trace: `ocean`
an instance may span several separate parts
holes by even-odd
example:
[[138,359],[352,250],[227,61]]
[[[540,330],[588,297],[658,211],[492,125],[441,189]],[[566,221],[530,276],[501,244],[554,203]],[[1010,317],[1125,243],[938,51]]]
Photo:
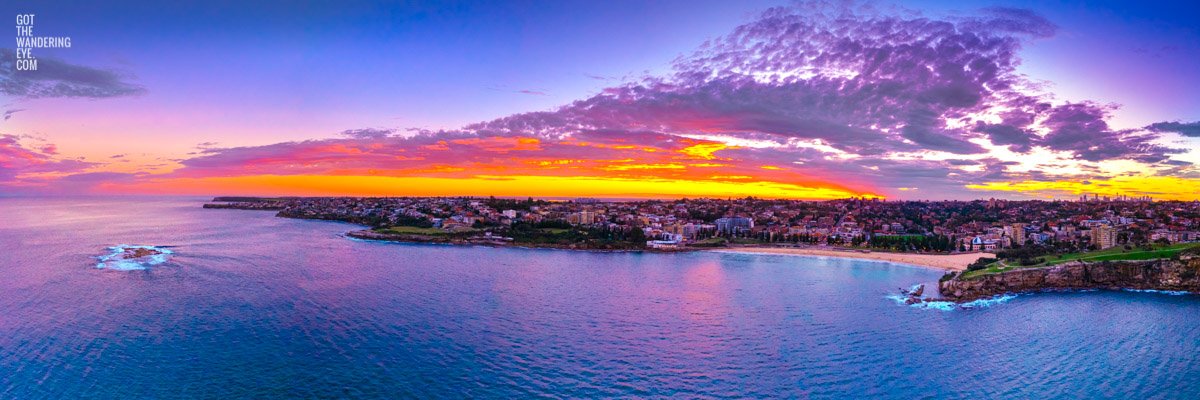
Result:
[[[936,280],[942,272],[926,268],[862,260],[703,252],[677,254],[621,253],[362,242],[340,236],[359,227],[343,223],[275,218],[273,212],[201,209],[204,197],[116,197],[108,198],[0,198],[0,399],[342,398],[1095,398],[1192,399],[1200,395],[1200,298],[1190,295],[1118,292],[1028,294],[982,308],[945,310],[911,307],[894,300],[899,288]],[[118,245],[152,246],[171,252],[152,265],[114,267],[103,260]]]

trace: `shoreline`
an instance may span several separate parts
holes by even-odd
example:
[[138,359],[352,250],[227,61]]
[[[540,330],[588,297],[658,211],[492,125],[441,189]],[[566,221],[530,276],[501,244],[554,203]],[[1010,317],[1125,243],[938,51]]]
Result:
[[[274,215],[279,218],[328,221],[348,223],[361,226],[368,229],[341,233],[349,239],[383,242],[423,244],[470,245],[479,245],[493,247],[513,247],[605,252],[614,252],[681,253],[702,251],[797,256],[848,258],[888,262],[948,271],[964,271],[967,265],[982,257],[996,257],[990,253],[977,253],[938,255],[931,254],[864,251],[853,249],[842,250],[790,247],[685,247],[670,249],[600,249],[582,248],[570,245],[516,243],[485,240],[470,240],[443,238],[435,238],[424,235],[401,235],[379,234],[371,231],[367,226],[350,221],[315,217],[285,216],[281,212]],[[260,211],[273,211],[277,210],[258,204],[205,204],[203,208],[218,209],[236,209]]]
[[947,271],[964,271],[967,265],[981,257],[996,257],[992,253],[973,253],[944,255],[909,253],[875,252],[864,252],[849,250],[815,249],[809,248],[780,248],[758,247],[742,247],[740,248],[725,248],[711,249],[707,251],[720,252],[798,256],[848,258],[881,261],[927,267]]
[[496,248],[556,249],[561,250],[593,252],[635,252],[658,253],[679,253],[700,251],[705,249],[684,248],[666,249],[636,248],[591,248],[574,244],[565,245],[561,244],[516,243],[509,241],[481,238],[452,238],[415,234],[396,234],[378,233],[368,229],[345,232],[342,236],[355,240],[391,243],[424,244],[434,244],[458,246],[482,246]]

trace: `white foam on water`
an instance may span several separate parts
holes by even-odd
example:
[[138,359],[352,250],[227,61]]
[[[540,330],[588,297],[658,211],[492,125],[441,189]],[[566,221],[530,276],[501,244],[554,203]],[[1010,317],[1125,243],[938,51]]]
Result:
[[[100,261],[95,267],[99,269],[127,270],[143,270],[149,268],[147,267],[165,263],[173,251],[161,247],[140,245],[122,245],[114,246],[107,248],[112,252],[107,255],[94,257]],[[158,251],[160,254],[153,255],[134,258],[124,258],[126,251],[131,249],[146,249]]]
[[[908,296],[901,294],[888,295],[887,298],[891,299],[901,304],[923,309],[933,309],[945,311],[950,311],[956,309],[969,309],[987,307],[1004,303],[1017,297],[1019,294],[1007,293],[1006,294],[994,296],[988,298],[980,299],[964,303],[957,303],[950,301],[923,301],[911,304],[907,304]],[[909,289],[910,292],[914,291],[922,285],[917,283]],[[929,291],[929,285],[926,283],[926,290]]]
[[1168,291],[1164,290],[1142,289],[1121,289],[1124,291],[1130,292],[1151,293],[1155,293],[1171,295],[1186,295],[1193,294],[1192,292],[1184,291]]
[[959,305],[962,308],[970,309],[971,308],[987,307],[1004,303],[1016,298],[1019,294],[1005,294],[976,300],[969,302],[963,303]]
[[891,299],[902,305],[910,306],[915,308],[928,309],[934,309],[946,311],[953,310],[959,306],[955,302],[943,301],[919,302],[912,304],[907,304],[907,296],[897,294],[887,296],[887,298]]
[[945,311],[950,311],[956,309],[968,309],[988,307],[1004,303],[1016,298],[1019,294],[1005,294],[959,304],[951,301],[936,301],[920,302],[912,304],[906,304],[907,297],[899,295],[891,295],[887,297],[901,304],[916,308],[927,309],[933,309]]
[[[969,309],[993,306],[1007,302],[1021,295],[1037,293],[1068,293],[1075,292],[1082,293],[1099,291],[1101,289],[1045,289],[1037,292],[1025,293],[1009,293],[976,300],[960,304],[948,301],[921,302],[912,304],[907,304],[908,297],[900,294],[886,296],[900,304],[925,309],[934,309],[948,311],[958,308]],[[1126,292],[1153,293],[1176,296],[1198,294],[1193,292],[1183,291],[1174,291],[1147,289],[1127,289],[1119,289]],[[915,290],[918,285],[914,285],[910,290]]]

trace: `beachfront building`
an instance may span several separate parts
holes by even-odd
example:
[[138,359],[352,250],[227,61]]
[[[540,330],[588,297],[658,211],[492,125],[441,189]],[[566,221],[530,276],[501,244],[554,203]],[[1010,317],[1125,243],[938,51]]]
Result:
[[680,242],[675,240],[651,240],[646,242],[647,247],[654,249],[672,249],[680,247]]
[[718,231],[722,233],[739,233],[747,231],[754,227],[754,220],[749,218],[741,217],[727,217],[725,218],[719,218],[714,221]]

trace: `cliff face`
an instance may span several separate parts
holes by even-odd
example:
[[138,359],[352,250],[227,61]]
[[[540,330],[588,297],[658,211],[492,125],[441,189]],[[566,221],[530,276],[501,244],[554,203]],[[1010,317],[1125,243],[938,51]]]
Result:
[[956,278],[939,283],[939,292],[943,298],[958,302],[965,302],[1011,292],[1015,293],[1070,289],[1132,289],[1200,292],[1200,256],[1187,255],[1178,260],[1120,261],[1109,261],[1088,263],[1076,262],[1035,269],[1021,269],[963,279]]

